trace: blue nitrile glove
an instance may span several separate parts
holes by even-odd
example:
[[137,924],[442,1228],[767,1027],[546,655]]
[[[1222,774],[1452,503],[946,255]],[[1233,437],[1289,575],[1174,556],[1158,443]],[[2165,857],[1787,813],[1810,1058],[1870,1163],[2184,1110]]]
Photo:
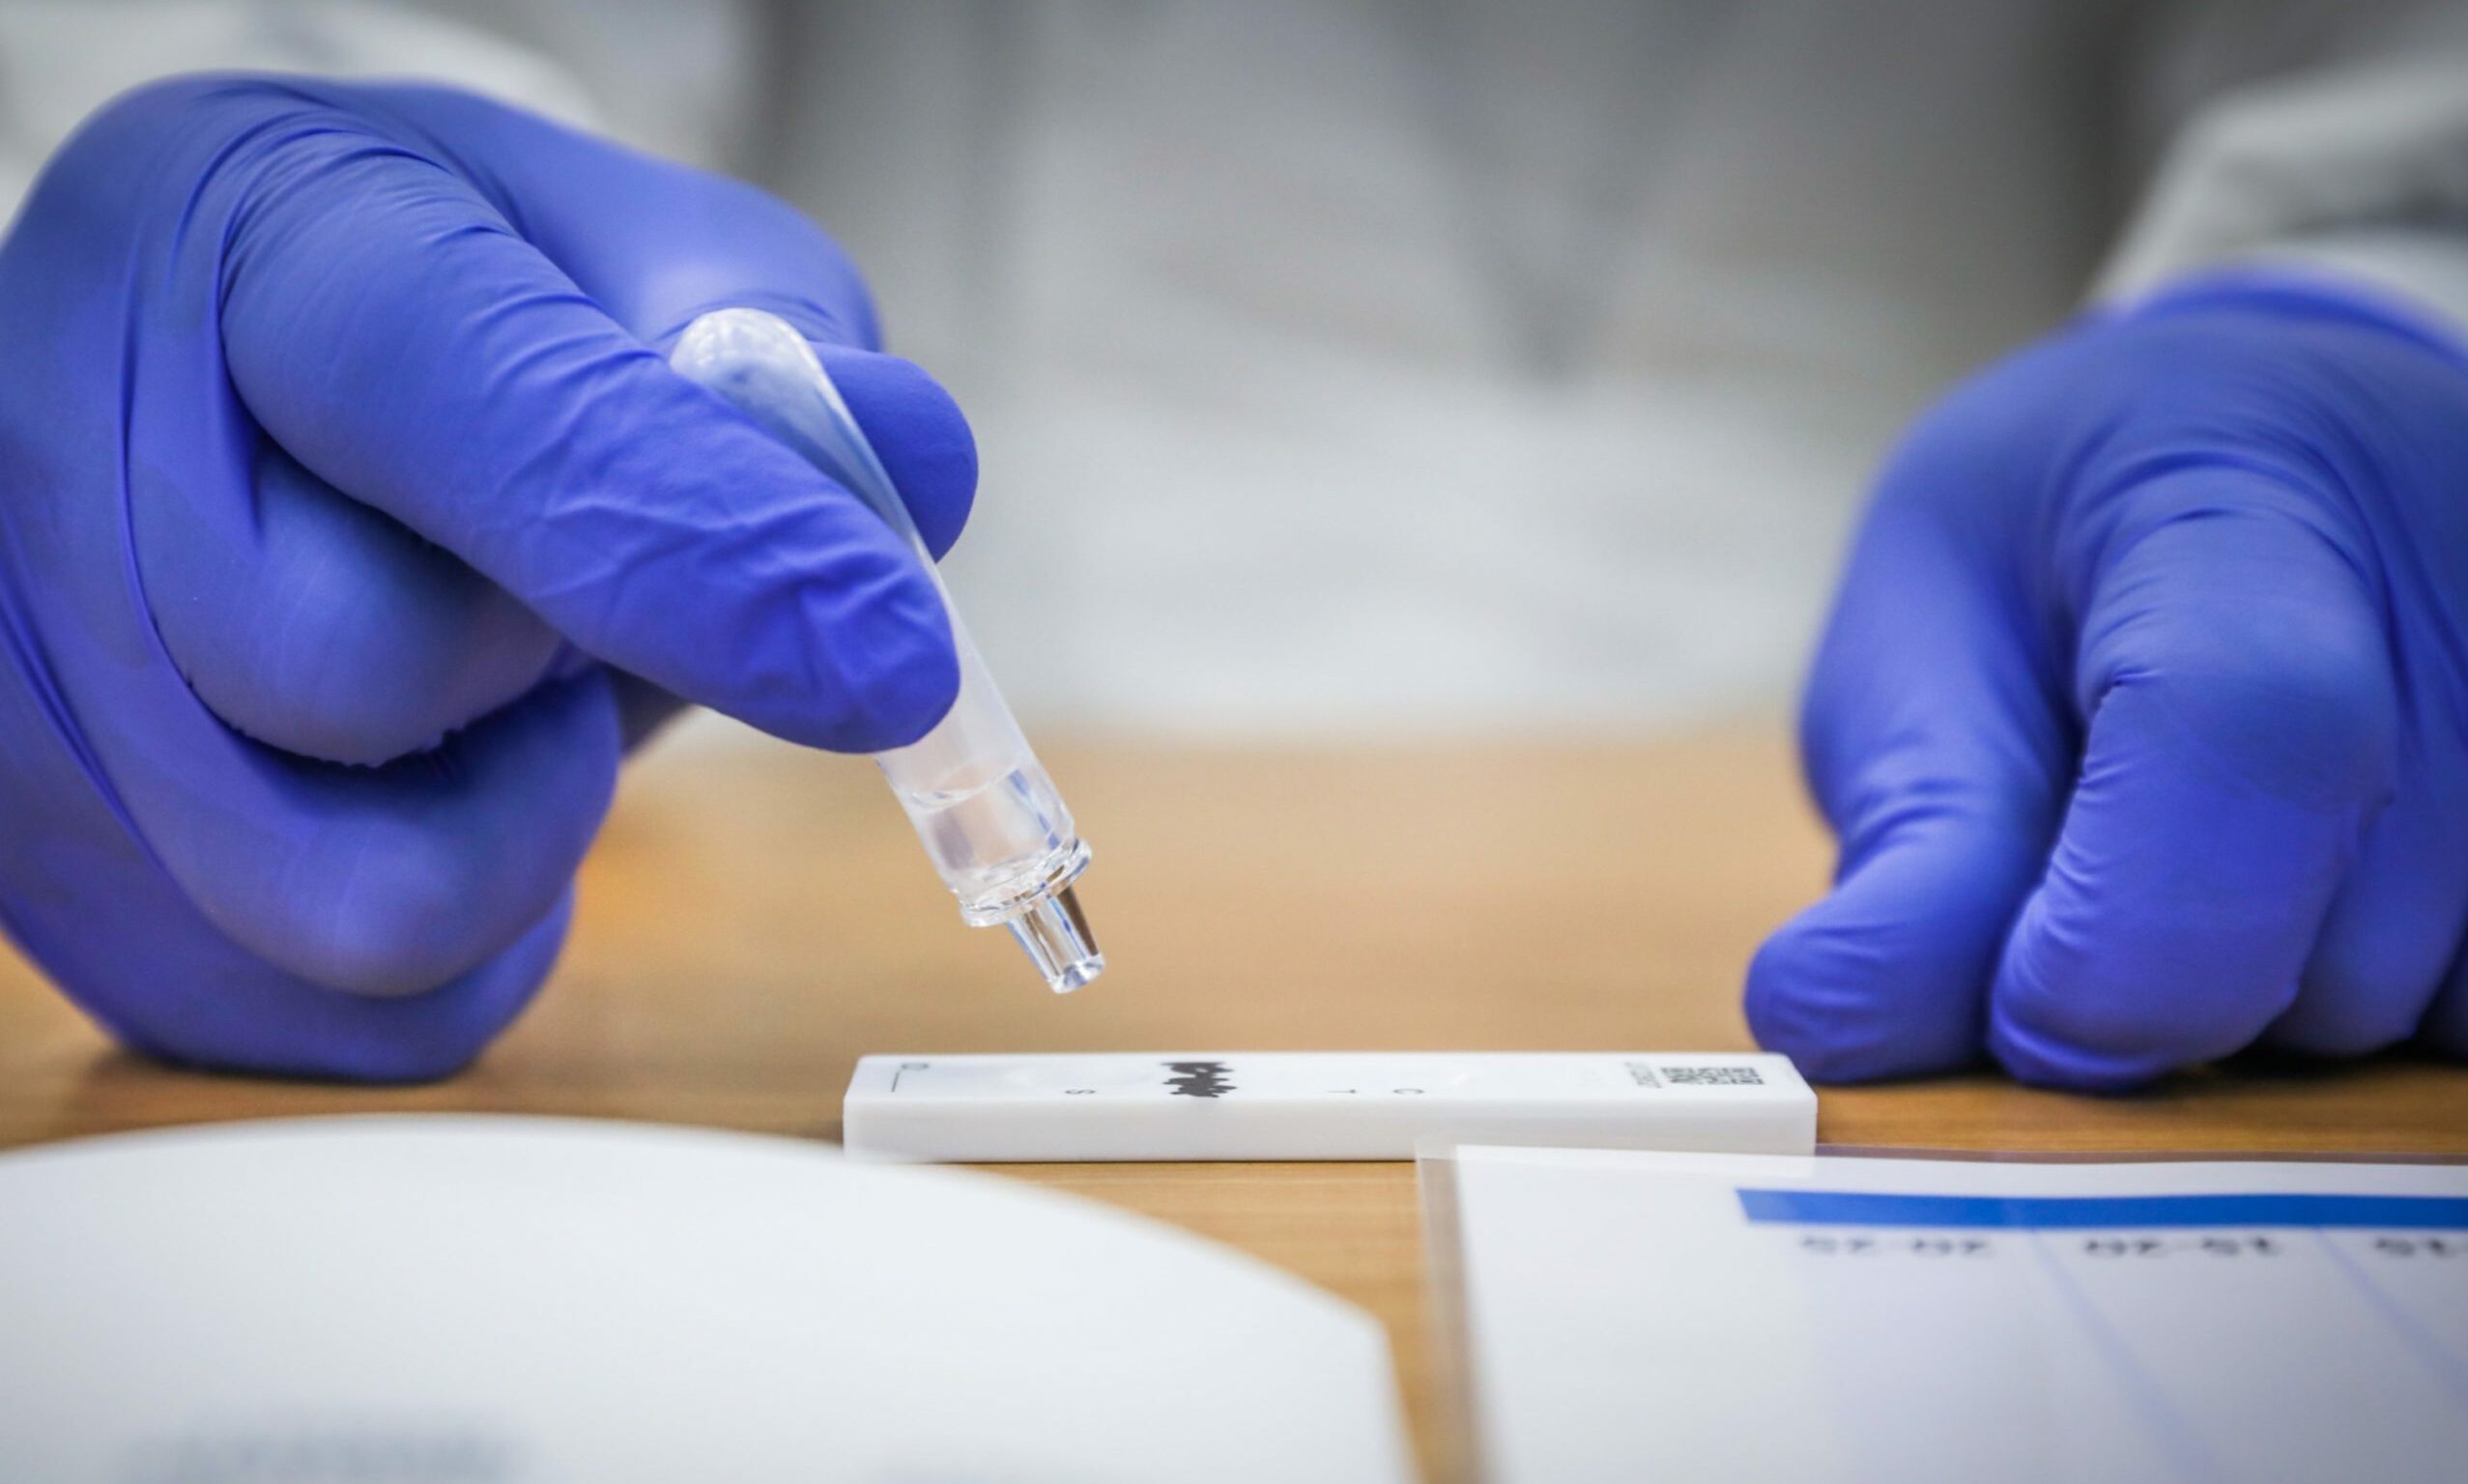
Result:
[[2194,284],[2132,312],[2091,319],[1985,373],[1928,416],[1888,466],[1855,550],[1806,696],[1802,743],[1814,793],[1843,842],[1835,890],[1768,941],[1749,972],[1747,1011],[1758,1039],[1823,1079],[1861,1079],[1951,1070],[1988,1053],[2026,1082],[2119,1090],[2257,1042],[2329,1057],[2363,1053],[2417,1035],[2451,1054],[2468,1049],[2468,362],[2399,315],[2324,285],[2248,274]]
[[744,186],[648,159],[474,98],[442,90],[219,75],[158,83],[105,107],[50,161],[0,254],[0,923],[96,1019],[139,1050],[210,1067],[361,1079],[421,1079],[461,1067],[517,1013],[551,966],[566,923],[571,877],[609,802],[622,746],[680,696],[808,745],[870,751],[914,739],[947,708],[958,680],[945,616],[924,572],[875,515],[665,364],[653,348],[703,309],[744,303],[784,315],[817,340],[937,552],[958,535],[975,480],[969,434],[948,398],[911,365],[879,356],[864,286],[832,243],[784,206]]

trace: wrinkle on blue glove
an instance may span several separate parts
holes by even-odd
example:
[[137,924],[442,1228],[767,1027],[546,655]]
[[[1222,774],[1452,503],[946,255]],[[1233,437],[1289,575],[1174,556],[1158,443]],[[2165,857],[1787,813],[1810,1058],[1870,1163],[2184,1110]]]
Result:
[[2468,362],[2439,338],[2379,305],[2308,282],[2243,276],[2198,284],[2130,313],[2093,317],[1980,376],[1925,419],[1883,474],[1813,670],[1801,725],[1811,787],[1845,846],[1835,890],[1769,939],[1750,969],[1746,1007],[1759,1039],[1826,1079],[1856,1080],[1951,1070],[1988,1054],[2029,1082],[2112,1092],[2261,1042],[2327,1055],[2354,1055],[2420,1035],[2440,1050],[2468,1049]]
[[556,957],[577,865],[609,803],[621,752],[680,699],[709,703],[796,741],[867,752],[922,735],[948,706],[958,678],[942,607],[916,558],[859,502],[666,365],[654,346],[698,307],[742,302],[790,308],[826,354],[937,550],[963,524],[976,472],[964,420],[921,372],[877,353],[874,310],[846,257],[792,211],[745,186],[646,158],[482,100],[443,90],[216,75],[158,83],[106,106],[47,165],[0,252],[0,451],[12,487],[0,522],[0,924],[83,1007],[127,1042],[167,1059],[259,1071],[375,1079],[438,1076],[465,1063],[522,1008]]
[[157,624],[166,650],[209,710],[244,735],[302,756],[371,767],[438,746],[448,732],[516,701],[572,657],[558,633],[500,587],[445,551],[310,473],[269,439],[260,442],[252,473],[252,502],[217,518],[184,503],[177,489],[151,489],[130,505],[150,608],[178,616]]

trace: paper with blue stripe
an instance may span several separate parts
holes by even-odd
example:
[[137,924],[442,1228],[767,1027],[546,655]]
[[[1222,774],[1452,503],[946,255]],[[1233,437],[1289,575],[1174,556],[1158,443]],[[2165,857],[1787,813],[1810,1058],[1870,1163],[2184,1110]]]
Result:
[[1458,1150],[1453,1170],[1457,1252],[1442,1251],[1441,1271],[1462,1271],[1482,1475],[1491,1484],[1623,1484],[1639,1478],[1909,1484],[1985,1480],[2089,1484],[2309,1484],[2320,1480],[2458,1484],[2468,1471],[2468,1166],[2248,1161],[2095,1163],[1697,1156],[1613,1151]]

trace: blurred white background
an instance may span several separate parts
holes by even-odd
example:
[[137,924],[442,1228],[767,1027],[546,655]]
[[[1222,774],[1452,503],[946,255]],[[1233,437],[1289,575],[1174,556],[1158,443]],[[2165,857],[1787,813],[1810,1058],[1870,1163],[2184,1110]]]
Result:
[[1254,736],[1604,732],[1783,705],[1812,640],[1865,480],[1896,430],[1950,381],[2078,306],[2173,125],[2228,85],[2380,45],[2442,6],[2003,0],[1739,3],[1207,0],[442,0],[424,5],[55,0],[0,6],[9,168],[22,181],[61,130],[100,98],[151,73],[214,64],[453,76],[597,125],[650,149],[743,174],[794,199],[843,240],[876,285],[892,345],[944,378],[979,429],[984,473],[976,521],[951,563],[953,585],[1005,687],[1033,727]]

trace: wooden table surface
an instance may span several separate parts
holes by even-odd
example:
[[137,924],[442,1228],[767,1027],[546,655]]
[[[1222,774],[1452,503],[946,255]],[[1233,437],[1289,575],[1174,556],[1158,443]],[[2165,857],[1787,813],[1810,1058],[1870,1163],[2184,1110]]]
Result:
[[[389,1091],[279,1084],[174,1072],[120,1054],[0,948],[0,1147],[168,1124],[345,1111],[474,1110],[658,1120],[833,1139],[850,1064],[865,1052],[1199,1048],[1723,1049],[1747,1045],[1736,996],[1742,966],[1762,934],[1822,886],[1828,847],[1801,799],[1780,727],[1748,727],[1623,746],[1216,751],[1119,744],[1049,747],[1048,758],[1098,854],[1082,893],[1113,966],[1096,987],[1059,1000],[1039,986],[1003,934],[963,930],[871,767],[783,749],[669,749],[637,767],[584,878],[573,943],[534,1010],[472,1070],[441,1085]],[[2260,1065],[2193,1075],[2135,1099],[2094,1100],[2025,1091],[1985,1075],[1824,1094],[1819,1136],[1840,1144],[2052,1151],[2289,1151],[2468,1154],[2468,1071],[2391,1058],[2347,1070]],[[1011,1166],[1011,1174],[1143,1212],[1249,1250],[1367,1307],[1389,1326],[1420,1447],[1433,1457],[1444,1432],[1426,1336],[1414,1173],[1406,1164]]]

